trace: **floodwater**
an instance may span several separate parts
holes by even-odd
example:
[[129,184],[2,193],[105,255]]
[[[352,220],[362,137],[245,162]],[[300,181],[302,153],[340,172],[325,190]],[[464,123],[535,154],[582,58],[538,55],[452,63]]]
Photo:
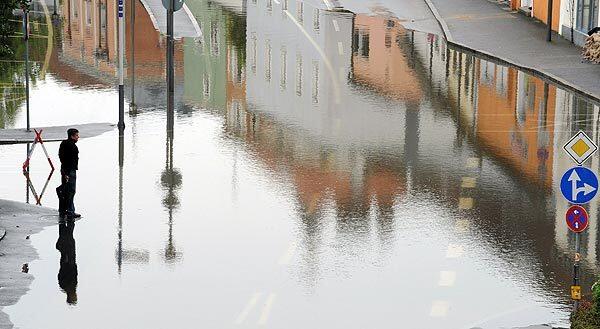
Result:
[[[438,36],[405,29],[397,18],[321,10],[311,2],[252,0],[242,9],[204,0],[188,0],[187,5],[203,31],[202,39],[177,39],[175,51],[175,121],[172,134],[166,132],[165,44],[141,2],[136,2],[135,41],[127,45],[127,103],[132,102],[132,79],[137,110],[128,111],[122,138],[117,130],[79,142],[80,158],[76,207],[85,217],[71,226],[52,226],[30,239],[41,257],[28,265],[35,280],[17,304],[3,308],[17,328],[399,328],[509,328],[540,324],[568,327],[574,237],[566,228],[564,214],[568,205],[557,189],[562,173],[574,164],[561,148],[579,129],[598,139],[598,105],[530,75],[448,48]],[[35,81],[31,93],[32,126],[117,121],[115,33],[112,7],[102,0],[63,2],[63,19],[51,39],[34,39]],[[26,126],[21,80],[18,76],[21,62],[0,62],[4,102],[0,103],[1,123],[5,128]],[[33,202],[19,169],[26,154],[26,145],[0,146],[0,197]],[[588,205],[592,224],[582,236],[582,276],[585,295],[599,270],[598,202]],[[49,169],[39,149],[32,160],[33,183],[41,190]],[[57,208],[57,198],[52,192],[61,179],[55,174],[41,204]],[[47,143],[48,150],[56,162],[58,143]],[[584,165],[598,171],[599,159],[595,156]]]

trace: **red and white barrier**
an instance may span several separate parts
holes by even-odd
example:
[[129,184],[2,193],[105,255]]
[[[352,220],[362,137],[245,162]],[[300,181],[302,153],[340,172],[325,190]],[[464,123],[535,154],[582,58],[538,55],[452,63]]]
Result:
[[[36,135],[33,144],[27,155],[27,158],[22,167],[23,173],[27,180],[27,184],[33,195],[36,200],[36,204],[41,206],[41,200],[43,195],[49,184],[51,178],[55,170],[55,168],[44,144],[41,136],[43,129],[38,132],[35,128],[34,131]],[[50,173],[42,190],[38,197],[38,195],[34,187],[30,178],[29,169],[30,160],[35,148],[38,143],[39,143],[43,150],[46,156],[51,169]]]

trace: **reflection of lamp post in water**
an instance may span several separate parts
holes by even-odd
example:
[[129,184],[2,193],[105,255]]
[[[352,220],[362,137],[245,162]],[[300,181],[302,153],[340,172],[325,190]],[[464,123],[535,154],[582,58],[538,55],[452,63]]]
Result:
[[123,206],[122,208],[123,200],[123,174],[124,152],[124,134],[123,129],[119,129],[119,159],[118,157],[119,165],[119,179],[118,202],[118,238],[117,257],[118,273],[121,273],[123,253],[122,242],[122,224]]
[[167,193],[163,200],[163,205],[168,209],[169,215],[169,236],[167,245],[165,248],[165,262],[170,263],[177,261],[182,256],[177,251],[174,245],[172,231],[173,227],[173,210],[179,206],[179,200],[175,191],[181,186],[182,180],[182,176],[178,169],[173,167],[173,144],[174,140],[173,127],[173,118],[171,113],[171,118],[168,118],[166,150],[166,158],[165,169],[161,176],[161,184]]
[[115,251],[115,255],[118,267],[118,273],[121,274],[122,265],[125,263],[144,264],[149,263],[149,254],[148,250],[131,248],[123,248],[123,229],[122,231],[123,224],[123,176],[124,154],[124,133],[123,129],[119,129],[119,178],[118,209],[118,243],[117,248]]

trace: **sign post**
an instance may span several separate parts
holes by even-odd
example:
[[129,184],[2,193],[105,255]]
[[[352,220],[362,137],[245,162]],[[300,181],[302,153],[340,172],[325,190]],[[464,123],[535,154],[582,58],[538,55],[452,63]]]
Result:
[[[568,169],[563,175],[560,184],[561,193],[568,202],[572,204],[568,209],[565,216],[567,226],[575,235],[575,253],[573,269],[573,282],[571,288],[571,297],[574,302],[573,307],[573,313],[578,310],[581,297],[580,272],[580,263],[581,259],[580,248],[580,239],[581,232],[585,231],[589,224],[589,216],[586,210],[582,205],[591,201],[597,193],[599,186],[598,179],[595,173],[591,170],[582,166],[584,162],[596,152],[598,148],[594,142],[582,131],[580,131],[566,143],[563,148],[566,152],[579,166]],[[550,32],[548,35],[548,41],[550,41]]]
[[118,51],[119,53],[118,70],[119,88],[118,86],[119,102],[119,115],[118,128],[122,130],[125,126],[124,121],[124,74],[123,70],[124,60],[124,40],[125,36],[124,5],[124,0],[117,0],[118,4],[118,28],[119,26],[118,35]]

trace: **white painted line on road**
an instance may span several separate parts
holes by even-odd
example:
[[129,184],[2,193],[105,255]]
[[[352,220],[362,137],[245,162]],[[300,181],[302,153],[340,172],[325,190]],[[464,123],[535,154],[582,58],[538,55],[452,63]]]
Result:
[[441,286],[445,287],[449,287],[454,285],[456,280],[456,272],[454,271],[441,271],[439,280],[438,285]]
[[338,42],[338,49],[339,55],[343,56],[344,55],[344,51],[343,44],[342,42]]
[[257,324],[262,326],[266,324],[268,320],[269,315],[276,295],[272,292],[267,299],[263,308],[263,310],[258,322],[259,323]]
[[297,243],[293,242],[291,242],[285,254],[280,258],[279,263],[281,265],[285,265],[289,264],[294,255],[297,248]]
[[468,220],[464,219],[461,219],[456,221],[455,226],[456,231],[460,233],[465,233],[469,231],[470,222]]
[[476,178],[474,177],[463,177],[461,187],[464,188],[475,188],[476,186]]
[[459,206],[458,204],[459,209],[463,210],[467,210],[472,208],[473,206],[473,200],[472,198],[468,198],[463,197],[459,198]]
[[336,19],[333,19],[332,21],[334,28],[336,32],[340,32],[340,28],[338,23]]
[[432,317],[444,317],[447,315],[449,307],[449,303],[447,301],[443,301],[437,300],[439,301],[434,301],[431,308],[430,315]]
[[243,323],[258,301],[262,295],[262,293],[255,293],[251,299],[248,302],[234,323],[239,325]]
[[464,254],[464,248],[462,245],[456,244],[450,244],[448,247],[446,254],[446,258],[458,258]]
[[332,10],[333,8],[333,6],[329,0],[323,0],[324,3],[328,9],[328,10]]
[[466,163],[467,168],[477,168],[479,165],[479,158],[472,157],[467,160],[467,165]]

